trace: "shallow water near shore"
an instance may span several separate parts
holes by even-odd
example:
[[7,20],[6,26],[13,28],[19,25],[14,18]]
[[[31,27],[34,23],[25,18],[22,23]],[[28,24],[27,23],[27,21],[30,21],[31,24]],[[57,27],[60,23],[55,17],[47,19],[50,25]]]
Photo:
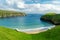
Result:
[[2,26],[10,28],[15,29],[15,28],[23,30],[26,29],[31,29],[38,28],[42,28],[43,27],[44,28],[53,26],[53,24],[41,21],[40,18],[42,15],[43,14],[27,14],[27,16],[23,16],[19,17],[21,16],[16,17],[4,18],[0,18],[0,26]]

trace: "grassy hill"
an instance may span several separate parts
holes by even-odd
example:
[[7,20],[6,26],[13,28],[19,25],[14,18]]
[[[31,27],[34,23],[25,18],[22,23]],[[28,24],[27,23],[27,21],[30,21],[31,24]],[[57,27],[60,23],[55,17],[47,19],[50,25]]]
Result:
[[31,40],[31,36],[27,34],[20,32],[18,32],[14,30],[2,27],[0,27],[0,40],[29,40],[27,39]]
[[0,18],[11,17],[21,16],[25,16],[26,14],[23,12],[19,12],[13,11],[1,10],[0,11]]
[[42,21],[49,22],[55,25],[60,25],[60,14],[52,13],[48,13],[44,15],[40,18]]
[[57,25],[56,27],[52,29],[45,32],[44,32],[37,34],[27,34],[20,32],[16,32],[18,31],[14,30],[8,28],[0,27],[0,40],[60,40],[60,25]]

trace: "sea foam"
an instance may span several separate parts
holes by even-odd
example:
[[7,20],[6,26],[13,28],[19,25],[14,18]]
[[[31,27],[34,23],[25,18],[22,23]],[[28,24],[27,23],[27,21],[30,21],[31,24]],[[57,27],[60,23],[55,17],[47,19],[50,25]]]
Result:
[[15,30],[23,32],[28,32],[31,31],[29,32],[36,30],[41,30],[39,31],[44,30],[46,30],[51,29],[55,27],[55,25],[47,27],[45,27],[36,28],[28,29],[24,29],[14,28]]

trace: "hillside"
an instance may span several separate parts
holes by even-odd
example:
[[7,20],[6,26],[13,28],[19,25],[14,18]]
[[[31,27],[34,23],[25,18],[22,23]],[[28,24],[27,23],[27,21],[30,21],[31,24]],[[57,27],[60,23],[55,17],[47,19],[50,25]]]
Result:
[[8,28],[0,27],[0,40],[29,40],[27,39],[31,40],[31,36],[27,34],[20,32],[15,31],[17,30],[13,30]]
[[22,12],[10,11],[4,10],[0,10],[0,18],[11,17],[21,16],[25,16],[26,14]]
[[48,14],[50,13],[48,13],[44,15],[40,18],[42,21],[49,22],[55,25],[60,25],[60,14],[52,13]]
[[57,25],[56,27],[52,29],[45,32],[44,32],[37,34],[27,34],[20,32],[16,32],[18,31],[14,30],[8,28],[0,27],[0,40],[60,40],[60,25]]

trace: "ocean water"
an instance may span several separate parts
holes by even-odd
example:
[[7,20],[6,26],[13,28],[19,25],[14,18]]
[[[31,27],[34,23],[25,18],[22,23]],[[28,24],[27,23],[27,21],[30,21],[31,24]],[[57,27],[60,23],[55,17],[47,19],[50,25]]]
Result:
[[4,18],[0,18],[0,26],[2,26],[10,28],[14,28],[23,29],[21,30],[26,29],[30,29],[43,27],[49,27],[53,25],[53,24],[41,21],[40,18],[42,15],[43,14],[27,14],[27,16],[23,16],[19,17],[20,16],[16,17]]

